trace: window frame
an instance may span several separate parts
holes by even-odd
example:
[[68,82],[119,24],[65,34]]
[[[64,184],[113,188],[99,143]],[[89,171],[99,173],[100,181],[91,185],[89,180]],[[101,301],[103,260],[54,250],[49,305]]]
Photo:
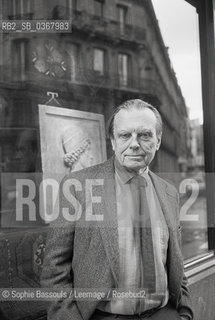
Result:
[[77,0],[68,0],[72,3],[71,4],[72,11],[77,11],[77,3],[78,5]]
[[[79,43],[71,42],[67,42],[66,45],[66,52],[71,63],[70,65],[69,74],[68,72],[69,81],[77,81],[78,79],[78,73],[79,75],[78,69],[80,68],[80,64],[81,58],[80,59],[81,53],[81,45]],[[74,57],[75,57],[75,64],[73,69],[72,65],[72,57],[70,53],[69,52],[69,47],[73,47],[76,48],[76,53]],[[75,71],[74,73],[72,72],[73,70]]]
[[[94,8],[94,14],[95,16],[100,18],[104,18],[105,10],[105,4],[104,0],[94,0],[93,4]],[[101,9],[99,14],[97,14],[96,9],[96,5],[100,5],[100,9]]]
[[[98,75],[104,77],[106,75],[107,71],[107,57],[106,50],[100,47],[94,47],[93,50],[93,70],[94,72],[100,74]],[[103,54],[103,62],[102,60],[103,68],[103,72],[99,72],[101,71],[95,69],[95,57],[96,59],[95,54],[96,50],[102,52]]]
[[[27,14],[31,13],[32,9],[32,2],[31,0],[12,0],[12,8],[13,14],[15,17],[18,16],[22,17],[23,16]],[[28,6],[27,7],[27,8],[25,7],[24,2],[25,2],[27,1]],[[19,3],[19,7],[18,5]]]
[[[130,86],[131,84],[132,69],[132,65],[131,56],[129,53],[125,52],[118,52],[117,59],[117,67],[118,83],[119,87],[126,87],[126,88]],[[121,76],[119,71],[120,65],[120,60],[119,62],[120,55],[123,56],[127,57],[127,77],[125,85],[123,82],[124,81],[123,79],[121,83]]]
[[202,256],[196,256],[190,261],[185,261],[185,270],[191,268],[190,274],[186,273],[189,278],[195,275],[195,269],[198,269],[196,275],[197,273],[196,281],[198,281],[205,277],[208,272],[215,273],[215,213],[214,209],[215,205],[215,199],[214,194],[209,190],[215,190],[215,181],[210,177],[215,171],[215,157],[214,151],[211,157],[211,148],[214,149],[214,126],[213,121],[215,113],[214,112],[214,103],[215,91],[214,93],[215,80],[214,76],[215,72],[215,9],[215,1],[213,0],[208,1],[184,0],[186,2],[195,7],[198,15],[199,23],[200,50],[201,64],[202,88],[204,122],[203,120],[204,140],[205,172],[208,177],[206,180],[207,201],[208,243],[208,252]]
[[19,39],[15,39],[11,42],[12,50],[12,57],[13,55],[12,67],[13,77],[15,73],[17,75],[16,80],[22,80],[20,81],[26,80],[26,74],[28,70],[29,72],[29,57],[28,52],[29,40],[25,38],[17,38]]
[[[117,4],[117,18],[119,22],[120,34],[125,34],[126,25],[128,24],[128,8],[129,10],[128,6],[127,6],[123,4]],[[121,16],[120,12],[124,12],[123,13]],[[122,21],[121,22],[121,17],[123,17]]]

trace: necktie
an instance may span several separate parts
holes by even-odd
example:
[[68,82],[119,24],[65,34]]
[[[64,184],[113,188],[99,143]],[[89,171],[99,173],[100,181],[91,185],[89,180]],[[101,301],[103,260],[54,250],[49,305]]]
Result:
[[156,288],[155,266],[154,257],[152,236],[152,232],[150,214],[147,200],[146,191],[147,182],[145,178],[141,176],[136,176],[135,179],[137,182],[139,193],[139,215],[137,218],[137,231],[139,239],[140,249],[140,266],[141,270],[140,275],[140,288],[145,290],[147,294],[148,293],[154,293]]

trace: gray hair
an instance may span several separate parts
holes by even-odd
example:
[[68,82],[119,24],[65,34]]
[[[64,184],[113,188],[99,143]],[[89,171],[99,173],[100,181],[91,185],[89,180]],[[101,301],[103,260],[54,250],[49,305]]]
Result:
[[114,134],[114,121],[115,117],[120,111],[121,110],[126,110],[139,109],[137,110],[147,109],[151,110],[154,114],[156,118],[156,132],[157,136],[161,136],[162,134],[163,123],[162,120],[161,116],[158,110],[150,104],[142,100],[138,99],[131,99],[133,100],[128,100],[123,103],[116,108],[114,112],[110,118],[108,122],[107,133],[109,138],[113,138]]

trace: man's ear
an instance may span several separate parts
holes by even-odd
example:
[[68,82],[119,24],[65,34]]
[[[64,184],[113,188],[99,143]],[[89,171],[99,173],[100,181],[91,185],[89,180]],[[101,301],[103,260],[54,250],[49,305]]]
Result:
[[111,142],[113,151],[115,151],[115,142],[113,137],[110,138]]
[[157,136],[157,141],[156,150],[158,151],[160,147],[161,143],[161,135]]

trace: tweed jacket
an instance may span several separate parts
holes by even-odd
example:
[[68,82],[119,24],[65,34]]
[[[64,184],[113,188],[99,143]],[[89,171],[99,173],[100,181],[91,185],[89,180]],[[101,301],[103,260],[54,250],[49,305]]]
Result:
[[[102,164],[87,168],[78,172],[71,173],[62,183],[62,190],[60,198],[60,207],[58,219],[52,223],[50,229],[47,240],[43,269],[41,277],[41,286],[47,288],[63,288],[67,289],[78,288],[89,288],[106,290],[117,287],[117,283],[119,276],[119,254],[117,220],[117,212],[115,186],[114,165],[113,157]],[[180,314],[185,313],[193,317],[192,305],[190,295],[187,286],[187,280],[184,274],[183,265],[183,260],[180,247],[180,236],[178,193],[174,187],[153,173],[149,172],[165,217],[169,232],[169,239],[167,257],[167,262],[168,285],[170,297],[170,302],[173,304]],[[60,299],[52,301],[48,310],[48,320],[88,320],[95,310],[98,305],[99,301],[70,299]],[[100,195],[99,201],[93,205],[93,214],[98,215],[103,214],[107,219],[105,224],[95,221],[91,223],[86,222],[85,212],[86,210],[86,195],[89,185],[89,181],[96,181],[100,186],[94,186],[93,192]],[[67,188],[66,182],[70,179],[75,179],[76,183],[75,187],[69,189],[69,193],[77,199],[81,206],[81,216],[75,221],[68,221],[62,217],[62,212],[72,214],[74,214],[73,198],[65,197],[65,192]]]

